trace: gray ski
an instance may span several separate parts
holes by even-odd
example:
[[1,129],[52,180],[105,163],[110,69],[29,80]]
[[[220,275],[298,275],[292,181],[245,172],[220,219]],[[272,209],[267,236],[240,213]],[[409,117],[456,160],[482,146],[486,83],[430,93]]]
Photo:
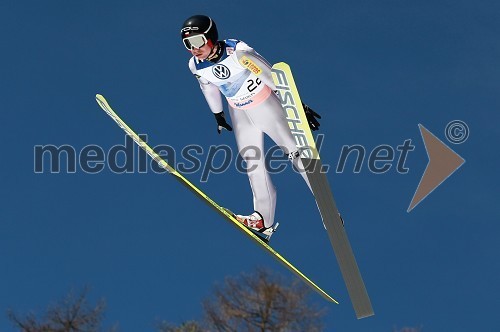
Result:
[[374,315],[374,311],[345,230],[326,176],[322,171],[322,165],[299,95],[289,66],[282,62],[273,66],[273,76],[274,82],[280,94],[280,98],[293,135],[301,152],[300,156],[306,170],[309,181],[335,254],[355,312],[358,319]]

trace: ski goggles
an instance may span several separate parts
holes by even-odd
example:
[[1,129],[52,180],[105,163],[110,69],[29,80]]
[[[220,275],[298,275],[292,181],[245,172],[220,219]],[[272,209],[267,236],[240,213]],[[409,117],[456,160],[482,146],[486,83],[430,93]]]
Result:
[[195,35],[184,38],[183,39],[184,46],[189,50],[191,50],[194,48],[200,48],[204,46],[207,42],[205,35],[201,34],[197,35]]

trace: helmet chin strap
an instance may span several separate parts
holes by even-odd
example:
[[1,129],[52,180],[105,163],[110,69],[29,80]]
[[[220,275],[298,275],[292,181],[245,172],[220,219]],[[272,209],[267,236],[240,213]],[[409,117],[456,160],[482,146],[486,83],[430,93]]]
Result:
[[209,61],[215,57],[217,53],[218,47],[218,43],[217,43],[212,47],[210,52],[205,60],[209,60]]
[[220,44],[221,44],[220,42],[216,42],[214,46],[212,47],[211,51],[205,60],[212,61],[210,60],[218,59],[220,55]]

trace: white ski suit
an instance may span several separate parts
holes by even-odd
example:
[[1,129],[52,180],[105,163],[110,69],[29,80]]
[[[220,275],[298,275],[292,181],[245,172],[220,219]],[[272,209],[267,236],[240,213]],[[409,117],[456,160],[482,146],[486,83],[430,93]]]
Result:
[[293,138],[278,96],[273,92],[276,88],[271,75],[271,67],[268,62],[253,49],[242,41],[227,39],[218,45],[223,47],[222,53],[216,62],[202,61],[193,56],[188,63],[191,71],[198,79],[201,89],[212,112],[219,113],[223,111],[221,92],[228,101],[229,111],[240,155],[246,162],[248,175],[253,195],[254,210],[263,215],[265,227],[270,227],[274,222],[276,202],[276,190],[265,167],[264,138],[263,133],[267,134],[270,138],[288,154],[310,188],[310,185],[300,159],[297,155],[297,147]]

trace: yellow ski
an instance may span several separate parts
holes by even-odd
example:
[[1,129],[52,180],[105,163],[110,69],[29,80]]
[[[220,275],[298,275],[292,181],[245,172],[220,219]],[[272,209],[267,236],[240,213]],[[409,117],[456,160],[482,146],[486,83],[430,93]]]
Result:
[[101,94],[96,94],[96,100],[99,105],[118,125],[121,128],[161,167],[171,174],[175,176],[175,178],[227,220],[270,254],[314,290],[327,300],[332,302],[338,304],[336,300],[319,287],[281,255],[260,237],[236,220],[231,212],[216,203],[171,166],[132,130],[112,109],[106,100]]

